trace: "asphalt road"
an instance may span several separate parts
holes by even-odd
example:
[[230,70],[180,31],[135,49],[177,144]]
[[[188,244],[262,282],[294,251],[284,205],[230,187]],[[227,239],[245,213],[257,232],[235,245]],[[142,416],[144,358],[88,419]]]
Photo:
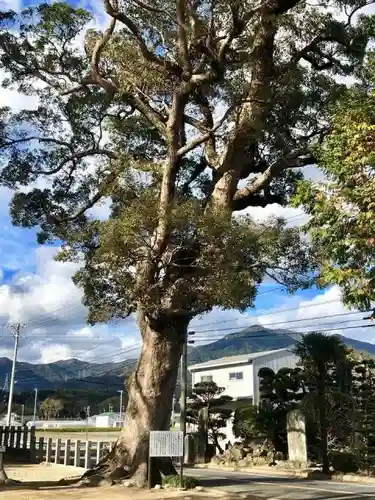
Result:
[[241,495],[242,499],[252,495],[261,499],[274,500],[366,500],[375,499],[375,485],[369,485],[328,481],[300,479],[277,475],[259,475],[250,473],[230,472],[220,469],[200,469],[186,468],[186,474],[197,477],[203,486],[220,488],[232,493]]

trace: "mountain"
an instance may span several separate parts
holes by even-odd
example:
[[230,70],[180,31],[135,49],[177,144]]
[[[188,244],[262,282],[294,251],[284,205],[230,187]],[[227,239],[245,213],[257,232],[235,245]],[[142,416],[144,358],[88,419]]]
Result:
[[[39,390],[48,389],[80,389],[85,388],[93,390],[105,387],[115,390],[123,389],[124,379],[135,369],[136,359],[130,359],[115,363],[90,363],[73,358],[46,364],[35,364],[23,362],[17,363],[16,372],[16,392],[27,391],[33,391],[36,386]],[[252,352],[256,352],[291,347],[301,338],[298,333],[284,329],[273,330],[259,325],[250,327],[228,335],[217,341],[189,349],[188,356],[189,365],[204,362],[212,359]],[[341,336],[343,342],[355,350],[375,356],[375,344],[360,341]],[[7,375],[9,380],[12,363],[8,358],[0,358],[0,392],[4,385]]]
[[[47,389],[68,388],[70,389],[84,386],[88,388],[94,389],[99,386],[106,385],[109,387],[123,389],[124,374],[130,371],[133,371],[136,361],[135,359],[127,360],[117,363],[91,363],[72,358],[72,359],[58,361],[53,363],[43,364],[35,364],[24,362],[18,362],[16,366],[16,384],[15,388],[16,392],[27,391],[33,391],[35,387],[40,390]],[[8,386],[12,365],[12,361],[4,357],[0,359],[0,391],[2,390],[8,376]]]
[[231,334],[227,335],[218,341],[191,349],[188,355],[188,360],[189,364],[201,363],[209,360],[252,352],[257,352],[285,348],[289,347],[294,345],[298,339],[299,335],[288,330],[273,330],[260,326],[252,326]]
[[[282,329],[270,329],[259,325],[250,327],[228,335],[219,340],[209,344],[193,348],[189,352],[188,357],[188,361],[190,365],[224,357],[237,355],[252,352],[257,352],[292,347],[301,338],[300,334],[293,331]],[[360,352],[375,356],[375,344],[360,341],[342,336],[340,336],[343,342],[348,346]]]

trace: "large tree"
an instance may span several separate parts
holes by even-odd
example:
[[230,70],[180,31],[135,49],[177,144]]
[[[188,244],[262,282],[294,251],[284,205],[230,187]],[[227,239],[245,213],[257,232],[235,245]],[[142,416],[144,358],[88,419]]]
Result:
[[[16,14],[3,12],[0,37],[1,65],[8,75],[2,84],[38,98],[38,108],[14,113],[3,108],[1,136],[2,164],[1,183],[16,190],[10,209],[15,225],[39,228],[39,243],[60,239],[63,248],[59,258],[83,264],[74,281],[82,287],[91,323],[136,314],[143,341],[139,363],[129,385],[129,400],[123,430],[115,448],[99,468],[105,472],[128,472],[141,484],[146,479],[149,430],[168,428],[179,359],[190,319],[215,307],[244,309],[252,305],[260,282],[268,276],[292,290],[308,285],[310,255],[305,243],[280,219],[257,225],[247,216],[232,216],[242,209],[274,203],[287,204],[301,175],[298,169],[315,161],[311,150],[326,132],[328,106],[338,98],[343,87],[336,83],[335,75],[348,75],[360,68],[372,28],[370,18],[354,16],[364,4],[363,0],[325,1],[316,6],[299,0],[168,0],[148,2],[144,0],[103,0],[109,27],[103,32],[86,29],[92,15],[62,3],[44,5]],[[92,208],[108,199],[111,206],[109,220],[95,219]]]

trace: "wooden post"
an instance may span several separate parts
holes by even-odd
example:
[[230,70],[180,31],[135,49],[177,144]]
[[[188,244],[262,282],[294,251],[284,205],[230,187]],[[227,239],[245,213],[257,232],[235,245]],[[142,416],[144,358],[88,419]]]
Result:
[[84,463],[84,467],[85,469],[89,469],[91,460],[90,459],[90,445],[91,445],[90,441],[86,441],[85,446],[85,452]]
[[2,426],[0,426],[0,447],[3,446],[3,441],[4,431],[4,427]]
[[80,441],[78,440],[75,441],[74,454],[74,466],[76,467],[80,467]]
[[23,449],[25,449],[27,448],[28,432],[28,427],[25,425],[23,429],[23,433],[22,444]]
[[20,449],[21,447],[21,440],[22,428],[20,427],[19,426],[16,430],[16,441],[15,445],[16,449]]
[[56,438],[55,455],[55,464],[59,464],[60,459],[61,445],[61,440],[59,437],[57,440]]
[[30,431],[30,459],[33,463],[35,461],[36,455],[36,430],[34,426]]
[[101,456],[101,455],[103,444],[101,441],[97,441],[97,446],[96,461],[97,465],[99,463]]
[[64,465],[69,465],[70,457],[70,447],[71,443],[69,439],[68,438],[65,442],[64,457]]
[[44,459],[44,437],[40,437],[38,443],[38,460],[40,464]]
[[46,447],[46,461],[47,463],[52,462],[52,438],[48,438],[47,440]]
[[15,442],[15,426],[11,426],[9,436],[9,446],[10,448],[14,448]]

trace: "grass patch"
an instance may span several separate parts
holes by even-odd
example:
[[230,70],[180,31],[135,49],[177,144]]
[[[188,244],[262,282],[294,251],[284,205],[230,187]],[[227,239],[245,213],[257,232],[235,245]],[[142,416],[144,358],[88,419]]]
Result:
[[194,477],[188,476],[184,476],[183,478],[182,485],[180,475],[171,475],[169,476],[165,476],[162,480],[162,485],[163,487],[167,486],[175,488],[180,488],[193,489],[198,486],[200,485],[199,480]]
[[90,433],[105,432],[120,432],[122,428],[104,427],[61,427],[59,428],[40,428],[36,429],[36,432],[41,432],[64,433],[69,433],[69,432],[73,433],[86,432]]

